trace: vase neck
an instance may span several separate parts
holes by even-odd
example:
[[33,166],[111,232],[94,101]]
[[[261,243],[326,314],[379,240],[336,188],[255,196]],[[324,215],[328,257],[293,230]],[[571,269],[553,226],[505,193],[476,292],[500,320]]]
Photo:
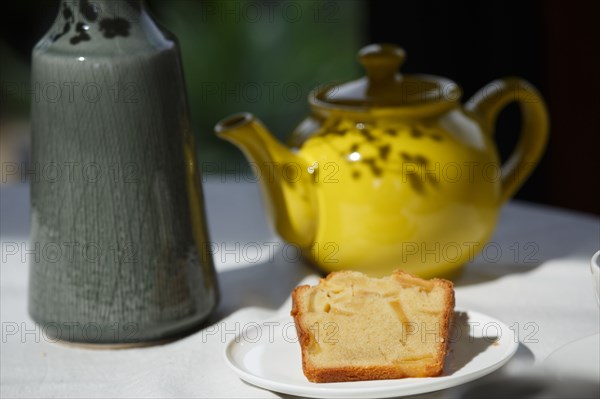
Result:
[[129,21],[136,20],[139,15],[143,10],[143,0],[61,0],[60,13],[64,18],[71,14],[75,20],[82,20],[89,23],[97,22],[103,19],[121,19]]
[[[93,38],[118,39],[137,37],[144,37],[150,32],[155,35],[157,29],[144,9],[143,0],[61,0],[58,16],[47,35],[50,44],[78,46],[90,42]],[[41,43],[42,48],[45,43]]]

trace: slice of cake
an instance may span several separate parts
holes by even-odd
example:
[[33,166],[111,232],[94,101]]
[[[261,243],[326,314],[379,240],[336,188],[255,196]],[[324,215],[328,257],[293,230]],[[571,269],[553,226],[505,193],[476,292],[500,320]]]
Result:
[[448,334],[454,307],[454,296],[453,283],[442,279],[424,280],[399,270],[384,278],[371,278],[359,272],[344,271],[331,273],[316,286],[301,285],[292,292],[293,306],[291,313],[294,318],[302,351],[302,365],[305,376],[312,382],[332,382],[438,376],[442,372],[448,344]]

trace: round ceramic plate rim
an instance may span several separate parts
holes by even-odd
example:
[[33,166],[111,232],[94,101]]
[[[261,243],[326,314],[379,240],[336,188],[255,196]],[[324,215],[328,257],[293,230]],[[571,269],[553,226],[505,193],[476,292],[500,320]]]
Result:
[[[595,354],[595,352],[590,349],[599,349],[597,348],[590,348],[588,341],[591,341],[600,348],[600,332],[580,338],[560,346],[544,359],[543,366],[546,370],[559,374],[564,375],[566,374],[580,376],[583,369],[585,371],[587,366],[584,364],[580,366],[580,368],[573,370],[565,370],[565,366],[561,367],[564,362],[564,357],[569,355],[569,351],[575,348],[579,349],[582,346],[587,348],[591,352]],[[596,359],[592,359],[594,362]]]
[[[495,363],[464,375],[422,378],[414,379],[415,385],[406,385],[406,379],[390,380],[390,386],[362,387],[358,385],[376,381],[366,381],[348,382],[342,383],[347,385],[341,386],[336,383],[318,383],[313,387],[301,386],[280,382],[253,374],[238,367],[231,353],[235,346],[240,345],[236,337],[230,340],[225,346],[224,355],[226,363],[241,379],[260,388],[280,393],[315,398],[335,398],[348,397],[377,398],[396,397],[430,392],[457,386],[480,378],[498,369],[508,362],[517,351],[519,343],[514,341],[514,333],[509,337],[501,339],[512,343]],[[506,324],[490,316],[479,312],[456,309],[455,312],[464,312],[477,320],[484,318],[499,324],[503,331],[513,332]],[[266,322],[294,320],[289,316],[280,315],[260,322],[261,326]],[[393,384],[396,380],[399,384]]]

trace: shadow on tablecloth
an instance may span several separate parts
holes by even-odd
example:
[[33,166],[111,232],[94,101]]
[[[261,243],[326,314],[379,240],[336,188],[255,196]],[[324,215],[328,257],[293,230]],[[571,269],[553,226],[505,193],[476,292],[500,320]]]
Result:
[[266,262],[223,271],[218,274],[218,279],[221,292],[221,301],[214,314],[210,318],[209,323],[218,321],[238,310],[245,307],[262,307],[274,310],[280,308],[289,297],[293,289],[307,276],[319,273],[306,262],[300,259],[287,258],[278,251]]

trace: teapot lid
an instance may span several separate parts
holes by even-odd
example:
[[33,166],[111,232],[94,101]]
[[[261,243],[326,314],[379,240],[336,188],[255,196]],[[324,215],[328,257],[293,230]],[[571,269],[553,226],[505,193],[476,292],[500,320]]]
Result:
[[339,85],[329,86],[314,93],[310,98],[312,105],[328,108],[341,108],[360,111],[369,108],[413,107],[423,105],[436,105],[451,104],[457,101],[461,95],[461,88],[451,80],[437,76],[420,74],[408,75],[399,74],[398,70],[405,59],[405,50],[393,44],[371,44],[361,49],[358,54],[358,59],[365,69],[368,76]]

